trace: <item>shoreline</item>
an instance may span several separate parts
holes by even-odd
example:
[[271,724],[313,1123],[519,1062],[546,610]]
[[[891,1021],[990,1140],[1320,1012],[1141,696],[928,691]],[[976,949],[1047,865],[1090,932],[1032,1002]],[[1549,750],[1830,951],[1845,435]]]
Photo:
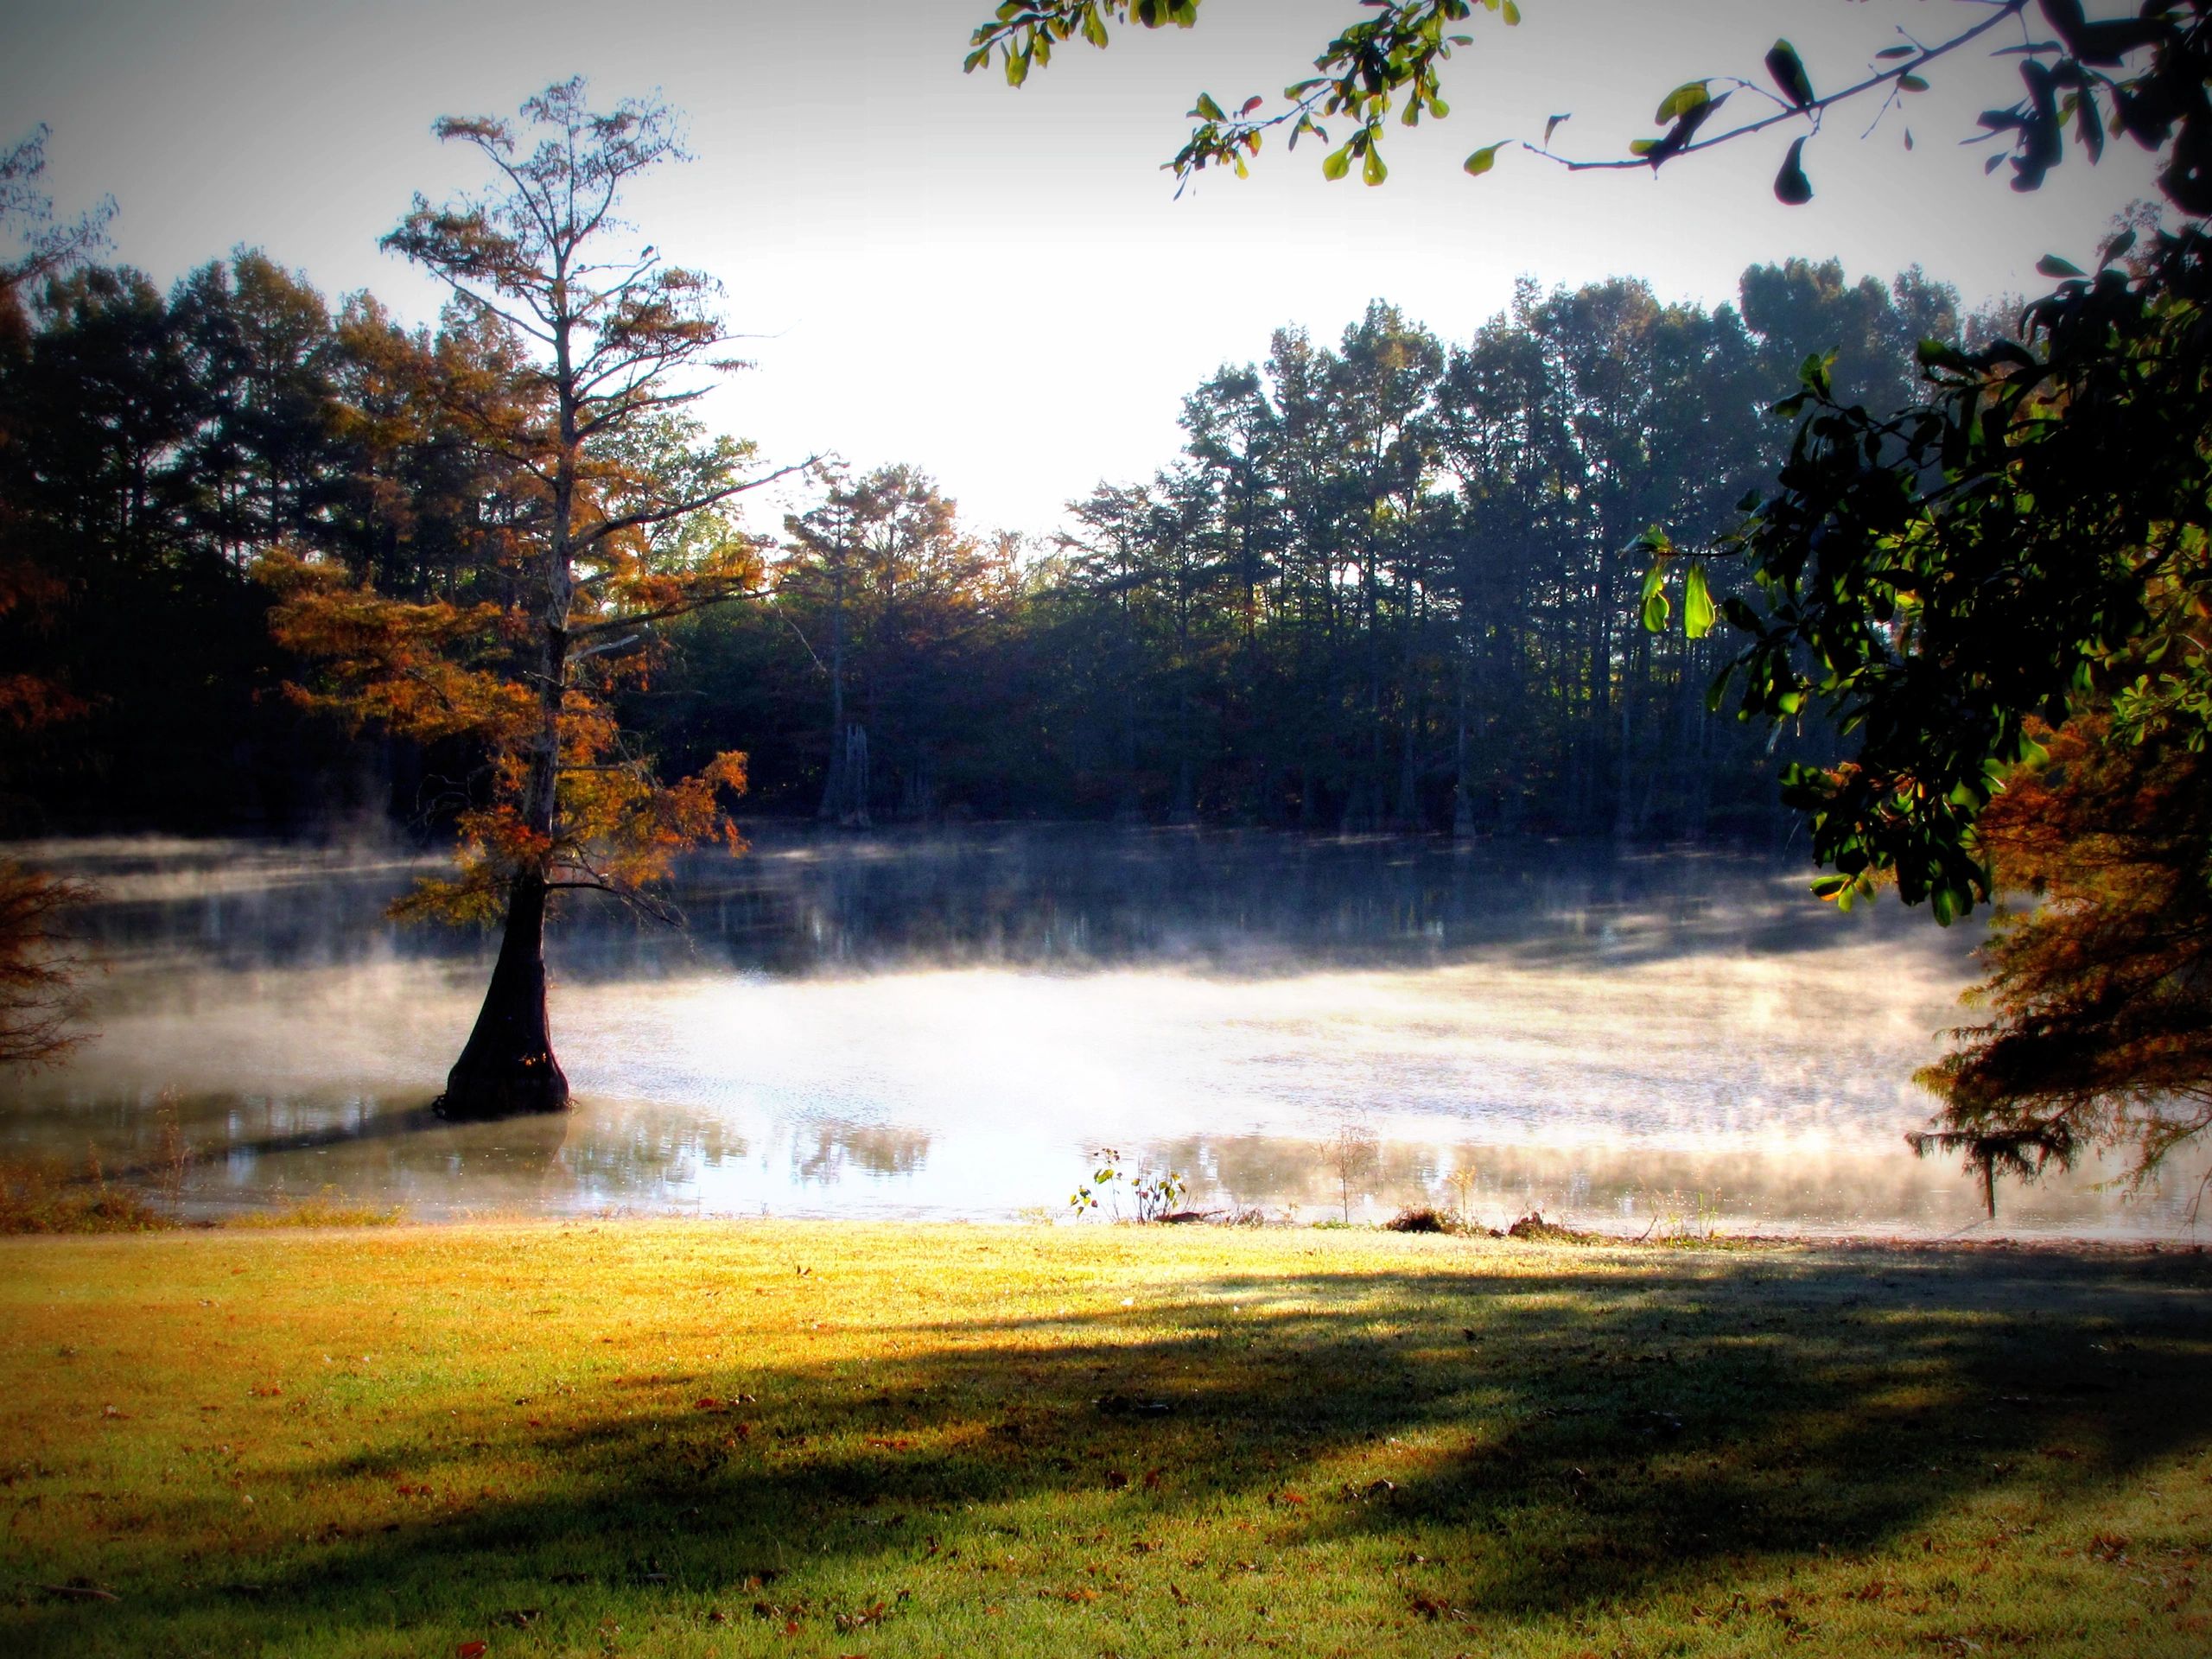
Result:
[[717,1230],[735,1234],[781,1230],[837,1233],[881,1230],[918,1237],[956,1233],[1122,1242],[1147,1236],[1386,1239],[1393,1236],[1434,1240],[1470,1252],[1537,1245],[1569,1252],[1599,1252],[1649,1257],[1790,1253],[1838,1255],[2050,1256],[2107,1260],[2204,1256],[2212,1242],[2196,1237],[2119,1237],[2057,1234],[1922,1235],[1871,1232],[1729,1232],[1644,1236],[1573,1228],[1546,1220],[1533,1234],[1516,1235],[1505,1230],[1392,1227],[1388,1222],[1294,1221],[1058,1222],[1025,1218],[907,1217],[625,1211],[567,1213],[500,1210],[425,1216],[344,1203],[310,1202],[283,1210],[248,1209],[213,1217],[144,1212],[122,1225],[9,1226],[0,1215],[0,1241],[200,1236],[238,1238],[268,1234],[384,1236],[504,1230],[575,1231]]

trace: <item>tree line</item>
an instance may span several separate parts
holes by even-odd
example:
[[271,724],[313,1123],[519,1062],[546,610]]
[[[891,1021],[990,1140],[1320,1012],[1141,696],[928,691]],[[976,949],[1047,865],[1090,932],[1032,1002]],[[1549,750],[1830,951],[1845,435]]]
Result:
[[[1261,365],[1224,367],[1183,399],[1184,449],[1147,481],[1099,484],[1052,540],[978,531],[918,469],[823,470],[815,505],[762,536],[720,501],[653,526],[656,556],[688,569],[714,562],[733,601],[644,628],[636,672],[613,695],[624,728],[675,772],[747,752],[755,808],[859,823],[969,814],[1271,823],[1321,830],[1758,837],[1780,831],[1770,733],[1708,714],[1705,694],[1726,647],[1642,627],[1644,528],[1716,533],[1777,465],[1789,430],[1766,413],[1808,354],[1835,351],[1837,383],[1876,408],[1910,400],[1916,341],[1962,332],[1957,296],[1912,270],[1887,284],[1798,260],[1745,271],[1736,305],[1666,304],[1632,278],[1544,292],[1529,282],[1471,341],[1448,343],[1380,301],[1331,345],[1286,327]],[[332,307],[302,275],[244,251],[162,289],[128,267],[79,264],[22,291],[0,335],[0,504],[17,557],[54,582],[51,601],[0,614],[9,661],[73,703],[74,717],[0,734],[5,824],[16,833],[83,827],[302,830],[353,815],[448,827],[480,792],[472,742],[353,731],[283,691],[308,670],[271,636],[264,553],[282,547],[334,563],[386,597],[463,606],[511,601],[537,486],[483,431],[527,371],[512,331],[457,303],[431,328],[409,328],[365,293]],[[625,428],[618,464],[662,480],[748,458],[675,407]],[[1818,759],[1833,740],[1811,722],[1783,749]]]

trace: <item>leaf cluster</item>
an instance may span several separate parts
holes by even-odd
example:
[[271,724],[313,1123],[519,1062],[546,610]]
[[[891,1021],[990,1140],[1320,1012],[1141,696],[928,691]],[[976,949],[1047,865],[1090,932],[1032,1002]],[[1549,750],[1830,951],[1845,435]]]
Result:
[[[2108,135],[2129,136],[2147,149],[2171,149],[2160,186],[2189,213],[2202,213],[2212,198],[2212,144],[2202,90],[2205,14],[2203,0],[2148,0],[2138,16],[2090,22],[2080,0],[1959,0],[1970,21],[1946,37],[1925,41],[1901,29],[1902,41],[1878,50],[1859,76],[1821,92],[1796,47],[1778,38],[1764,56],[1764,82],[1738,76],[1705,76],[1673,89],[1656,107],[1658,136],[1630,141],[1625,157],[1567,157],[1548,149],[1566,113],[1549,118],[1541,140],[1521,140],[1523,148],[1577,170],[1648,168],[1777,127],[1800,127],[1775,177],[1774,193],[1786,205],[1802,205],[1814,195],[1803,152],[1829,110],[1873,97],[1882,100],[1869,129],[1929,86],[1927,70],[1969,47],[2017,32],[2018,41],[1991,49],[2020,59],[2021,99],[1980,117],[1980,137],[2008,143],[2015,189],[2034,190],[2064,155],[2069,132],[2091,162],[2101,156]],[[1213,164],[1245,175],[1265,133],[1280,127],[1330,142],[1321,120],[1349,116],[1355,129],[1324,157],[1324,175],[1340,180],[1357,168],[1370,186],[1389,176],[1379,149],[1385,120],[1403,98],[1402,123],[1446,116],[1439,67],[1472,37],[1449,31],[1481,5],[1510,26],[1521,21],[1518,0],[1359,0],[1368,16],[1342,30],[1313,60],[1317,73],[1285,87],[1281,109],[1254,97],[1231,113],[1208,93],[1196,100],[1190,137],[1167,164],[1181,186]],[[1079,35],[1095,47],[1108,45],[1109,21],[1192,26],[1197,3],[1154,4],[1118,0],[1010,0],[974,33],[965,67],[972,72],[998,55],[1013,86],[1050,61],[1052,43]],[[1713,119],[1738,92],[1766,106],[1761,113],[1713,130]],[[1471,152],[1464,169],[1475,177],[1490,172],[1510,139]],[[2036,39],[2030,25],[2033,10],[2056,38]]]
[[2011,768],[2041,756],[2032,722],[2057,727],[2085,700],[2120,690],[2134,720],[2193,719],[2201,734],[2202,696],[2173,664],[2202,660],[2174,618],[2199,601],[2206,573],[2207,469],[2201,435],[2211,429],[2212,240],[2195,228],[2164,234],[2135,269],[2118,264],[2133,238],[2116,238],[2094,277],[2075,276],[2027,310],[2024,336],[1973,353],[1932,340],[1921,348],[1932,395],[1919,406],[1882,416],[1835,397],[1825,358],[1808,359],[1802,391],[1777,410],[1801,422],[1777,487],[1722,547],[1748,562],[1758,603],[1732,597],[1723,613],[1750,640],[1731,669],[1744,717],[1785,721],[1820,699],[1860,741],[1856,758],[1836,766],[1795,768],[1784,794],[1811,822],[1815,856],[1836,869],[1821,890],[1846,902],[1892,871],[1904,896],[1948,920],[1990,896],[1993,878],[1974,826]]
[[1960,1151],[1991,1180],[2000,1173],[2031,1179],[2050,1166],[2069,1166],[2089,1147],[2126,1147],[2139,1180],[2175,1146],[2212,1128],[2212,753],[2171,731],[2131,743],[2107,709],[2078,711],[2062,729],[2036,732],[2049,751],[2044,763],[2014,778],[1982,818],[1982,836],[2006,888],[2024,896],[2020,907],[2000,910],[1998,929],[1982,954],[1991,973],[1974,995],[1993,1018],[1952,1034],[1959,1046],[1918,1078],[1945,1103],[1941,1127],[1915,1139],[1921,1151]]
[[[1313,61],[1316,73],[1284,88],[1285,108],[1264,113],[1265,98],[1250,96],[1232,114],[1209,92],[1200,92],[1190,113],[1196,124],[1182,149],[1166,165],[1182,186],[1211,166],[1226,166],[1242,178],[1268,131],[1287,128],[1290,149],[1304,137],[1331,143],[1324,121],[1348,117],[1353,130],[1324,158],[1325,175],[1340,180],[1357,167],[1368,185],[1381,185],[1389,175],[1381,147],[1385,124],[1395,110],[1404,127],[1450,113],[1441,93],[1440,65],[1472,38],[1452,31],[1480,6],[1512,25],[1521,21],[1518,0],[1362,0],[1373,14],[1344,29]],[[1052,43],[1079,37],[1096,48],[1109,44],[1110,22],[1189,28],[1197,22],[1198,0],[1010,0],[975,32],[964,67],[970,73],[998,57],[1011,86],[1023,85],[1031,69],[1050,64]],[[1498,145],[1469,157],[1470,172],[1487,171]]]

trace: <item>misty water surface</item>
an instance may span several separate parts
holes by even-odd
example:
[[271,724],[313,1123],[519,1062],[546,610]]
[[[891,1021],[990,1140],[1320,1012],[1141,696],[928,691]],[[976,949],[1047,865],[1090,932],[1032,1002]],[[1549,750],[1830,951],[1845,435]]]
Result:
[[[1653,1228],[1949,1233],[1981,1223],[1979,1192],[1950,1160],[1916,1160],[1904,1141],[1929,1107],[1909,1080],[1955,1023],[1976,931],[1940,929],[1891,904],[1844,918],[1809,899],[1802,868],[1735,855],[1071,827],[965,830],[859,840],[768,826],[745,859],[695,858],[680,883],[689,927],[673,933],[579,902],[557,923],[550,948],[556,1038],[578,1106],[560,1120],[448,1127],[425,1111],[474,1017],[493,941],[385,922],[382,906],[428,864],[409,854],[190,842],[75,843],[26,849],[96,881],[103,897],[86,916],[86,1023],[100,1033],[66,1069],[7,1084],[3,1152],[168,1188],[196,1213],[329,1196],[427,1215],[613,1211],[1002,1218],[1064,1207],[1100,1146],[1189,1178],[1192,1208],[1338,1215],[1346,1185],[1321,1148],[1346,1123],[1375,1136],[1376,1156],[1350,1180],[1353,1217],[1461,1200],[1493,1225],[1529,1211],[1632,1233]],[[2132,1198],[2093,1170],[2000,1196],[2005,1231],[2170,1236],[2182,1230],[2202,1162]]]

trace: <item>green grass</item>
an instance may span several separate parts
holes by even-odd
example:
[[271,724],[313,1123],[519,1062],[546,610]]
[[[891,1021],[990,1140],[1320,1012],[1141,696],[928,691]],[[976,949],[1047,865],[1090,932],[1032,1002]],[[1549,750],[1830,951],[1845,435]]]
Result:
[[1262,1649],[1313,1655],[2203,1655],[2212,1650],[2212,1275],[2202,1256],[1765,1249],[1706,1253],[1308,1230],[910,1228],[620,1222],[19,1239],[0,1243],[0,1644],[8,1655],[1127,1655]]

